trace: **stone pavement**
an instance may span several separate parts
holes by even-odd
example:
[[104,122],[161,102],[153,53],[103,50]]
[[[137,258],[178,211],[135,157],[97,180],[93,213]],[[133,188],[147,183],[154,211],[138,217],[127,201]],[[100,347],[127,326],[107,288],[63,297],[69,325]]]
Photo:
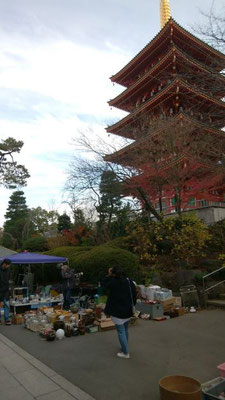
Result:
[[[164,376],[171,375],[183,375],[191,377],[203,383],[215,378],[220,374],[216,366],[225,362],[224,350],[225,346],[225,312],[221,310],[205,310],[195,313],[189,313],[184,316],[161,322],[139,320],[137,325],[130,328],[130,360],[120,359],[116,356],[119,346],[115,329],[98,333],[92,333],[50,342],[42,339],[38,334],[25,329],[22,325],[0,326],[0,347],[0,363],[2,367],[0,371],[0,400],[6,400],[22,399],[57,400],[59,394],[60,400],[71,399],[90,399],[92,395],[97,400],[160,400],[158,381]],[[27,397],[19,397],[19,391],[25,392]],[[10,390],[13,394],[10,398]]]
[[77,387],[51,369],[28,353],[15,344],[10,340],[1,334],[0,335],[0,396],[2,400],[57,400],[94,400],[94,398]]

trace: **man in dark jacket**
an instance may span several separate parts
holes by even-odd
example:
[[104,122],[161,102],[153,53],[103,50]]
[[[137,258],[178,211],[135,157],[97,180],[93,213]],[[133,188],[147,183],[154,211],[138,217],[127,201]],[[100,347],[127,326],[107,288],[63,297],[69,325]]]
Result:
[[61,267],[61,274],[63,281],[63,289],[64,305],[64,309],[69,309],[71,302],[71,292],[74,288],[75,278],[74,272],[72,269],[71,270],[67,264],[63,264]]
[[1,264],[0,269],[0,300],[3,304],[4,310],[4,314],[5,324],[7,325],[11,325],[11,322],[9,316],[10,312],[9,299],[9,289],[10,269],[11,261],[8,259],[4,259]]
[[118,357],[126,358],[130,358],[128,346],[128,329],[129,321],[133,314],[133,309],[136,302],[136,288],[132,280],[127,277],[119,266],[115,266],[114,268],[109,268],[108,275],[104,278],[103,283],[103,287],[108,290],[108,297],[105,309],[104,311],[106,315],[110,315],[112,320],[115,324],[118,336],[122,351],[117,353]]

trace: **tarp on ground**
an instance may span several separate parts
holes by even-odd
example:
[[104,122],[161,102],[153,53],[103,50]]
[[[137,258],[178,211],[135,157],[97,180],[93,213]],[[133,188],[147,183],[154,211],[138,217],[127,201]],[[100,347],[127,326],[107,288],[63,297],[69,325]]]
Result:
[[59,263],[66,262],[68,258],[63,257],[51,256],[42,254],[27,252],[22,252],[24,253],[19,253],[15,254],[7,255],[7,257],[0,257],[0,261],[1,261],[5,258],[9,259],[13,264],[34,264]]
[[7,256],[12,254],[16,254],[17,252],[2,246],[0,246],[0,258],[7,258]]

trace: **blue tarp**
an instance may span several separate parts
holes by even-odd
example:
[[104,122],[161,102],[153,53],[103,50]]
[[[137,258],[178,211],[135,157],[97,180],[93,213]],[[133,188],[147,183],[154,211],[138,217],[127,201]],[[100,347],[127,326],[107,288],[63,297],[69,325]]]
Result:
[[21,253],[5,255],[5,257],[0,257],[0,261],[1,261],[5,258],[9,259],[13,264],[32,264],[59,263],[66,262],[68,258],[63,257],[59,257],[46,255],[42,254],[28,252],[24,252],[22,253]]

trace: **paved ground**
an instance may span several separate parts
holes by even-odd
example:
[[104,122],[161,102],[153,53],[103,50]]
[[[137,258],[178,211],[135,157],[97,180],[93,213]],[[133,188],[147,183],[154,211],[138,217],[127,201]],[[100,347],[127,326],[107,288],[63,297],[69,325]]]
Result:
[[[212,310],[190,314],[163,322],[145,321],[138,320],[138,325],[130,329],[130,340],[131,360],[117,358],[118,345],[115,331],[96,333],[78,337],[66,338],[61,341],[48,342],[20,326],[0,326],[0,332],[27,352],[38,360],[42,362],[51,369],[49,379],[48,384],[53,385],[48,396],[33,393],[33,397],[22,398],[26,400],[34,397],[40,400],[52,400],[53,393],[62,390],[66,391],[65,397],[72,394],[65,387],[60,387],[63,378],[77,386],[86,393],[98,400],[147,400],[159,400],[158,382],[160,378],[166,375],[175,374],[190,376],[198,380],[202,383],[219,376],[216,366],[225,362],[225,312],[221,310]],[[0,371],[0,383],[5,380],[6,369],[10,373],[11,366],[3,363],[3,372]],[[11,372],[15,377],[16,381],[24,384],[22,377],[24,371],[16,371],[16,376],[12,368]],[[32,381],[32,372],[26,369],[25,378]],[[40,385],[45,391],[45,383],[41,384],[44,376],[40,375]],[[7,399],[14,400],[14,397],[3,397]],[[8,351],[3,347],[4,355]],[[32,395],[32,386],[28,390]],[[45,368],[41,372],[45,374]],[[60,400],[64,400],[63,395]]]
[[22,349],[10,340],[1,334],[0,335],[0,394],[2,400],[56,400],[95,400],[90,396],[64,378]]
[[8,400],[82,400],[95,400],[90,396],[72,384],[25,351],[1,334],[0,335],[0,389],[1,399]]

